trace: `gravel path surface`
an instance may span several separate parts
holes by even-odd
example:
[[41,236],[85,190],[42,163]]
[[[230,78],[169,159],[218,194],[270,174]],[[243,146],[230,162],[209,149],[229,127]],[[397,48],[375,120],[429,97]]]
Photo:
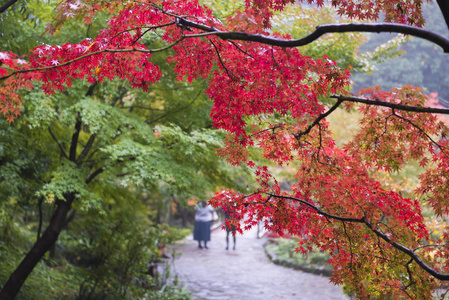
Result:
[[244,300],[285,299],[290,300],[297,299],[306,300],[349,299],[342,292],[340,287],[332,285],[327,278],[286,268],[273,264],[267,259],[262,246],[266,239],[257,239],[255,229],[242,236],[237,234],[237,250],[225,250],[225,232],[219,229],[212,232],[212,241],[208,243],[209,250],[199,249],[197,242],[192,240],[192,237],[187,238],[179,250],[183,253],[175,262],[174,271],[178,274],[179,278],[194,295],[194,299],[203,300]]

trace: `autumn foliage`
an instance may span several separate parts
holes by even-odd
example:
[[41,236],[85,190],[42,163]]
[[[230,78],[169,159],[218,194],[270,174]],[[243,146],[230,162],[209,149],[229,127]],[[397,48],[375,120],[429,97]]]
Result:
[[[271,232],[297,234],[302,240],[297,250],[307,253],[313,246],[329,252],[334,271],[331,281],[341,284],[360,298],[393,298],[430,299],[432,291],[446,287],[449,276],[449,234],[432,235],[422,213],[425,208],[441,219],[447,218],[449,211],[449,160],[448,127],[431,113],[449,114],[445,108],[428,109],[424,106],[428,98],[419,88],[405,85],[385,92],[377,88],[365,89],[357,95],[350,96],[350,72],[339,68],[337,64],[326,57],[316,59],[302,55],[298,49],[282,42],[292,38],[270,31],[270,21],[274,11],[282,9],[295,1],[264,0],[246,1],[244,11],[236,12],[224,20],[217,20],[211,10],[193,1],[150,1],[118,3],[93,1],[75,2],[67,0],[60,4],[55,26],[69,18],[84,18],[87,23],[98,11],[107,10],[114,14],[107,26],[95,39],[82,41],[77,44],[43,45],[32,50],[27,57],[19,57],[12,53],[0,52],[0,110],[11,123],[18,117],[21,105],[19,89],[32,87],[34,80],[43,82],[42,88],[47,94],[69,88],[73,79],[83,78],[92,83],[118,77],[130,82],[133,87],[145,90],[162,76],[158,66],[151,62],[152,53],[171,50],[170,58],[179,80],[189,82],[201,77],[208,80],[207,94],[213,102],[211,116],[214,126],[227,132],[225,147],[217,152],[232,164],[245,164],[253,171],[258,185],[246,194],[233,191],[220,191],[210,202],[215,206],[233,207],[239,231],[247,229],[261,221]],[[356,1],[336,0],[331,2],[338,14],[359,20],[377,20],[381,14],[390,22],[420,27],[424,24],[421,12],[421,1]],[[372,174],[378,171],[396,172],[413,159],[424,169],[414,194],[406,196],[373,179]],[[342,147],[337,147],[326,118],[338,108],[358,112],[361,116],[359,130],[353,139]],[[288,190],[283,189],[269,168],[251,160],[250,147],[259,147],[265,159],[280,166],[289,165],[296,167],[295,181]],[[140,41],[147,35],[163,40],[167,46],[155,49]],[[322,6],[323,0],[306,2]]]

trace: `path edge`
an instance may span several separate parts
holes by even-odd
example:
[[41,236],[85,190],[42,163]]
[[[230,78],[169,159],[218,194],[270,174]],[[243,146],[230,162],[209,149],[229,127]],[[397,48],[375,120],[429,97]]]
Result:
[[290,261],[282,260],[278,258],[277,258],[275,253],[268,250],[268,245],[273,242],[272,240],[268,240],[263,244],[263,248],[266,255],[271,262],[277,265],[278,265],[289,268],[302,271],[304,272],[322,276],[330,277],[332,275],[332,271],[324,269],[311,267],[298,264]]

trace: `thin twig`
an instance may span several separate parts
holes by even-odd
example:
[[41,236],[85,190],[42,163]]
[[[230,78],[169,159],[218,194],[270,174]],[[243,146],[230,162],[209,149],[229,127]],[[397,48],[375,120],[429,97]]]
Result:
[[210,41],[215,49],[216,52],[219,59],[219,61],[221,65],[224,69],[227,74],[228,74],[229,78],[230,78],[235,81],[240,81],[237,77],[230,73],[230,72],[226,67],[221,57],[217,47],[213,41],[211,39]]
[[449,158],[447,154],[446,153],[446,147],[442,146],[432,139],[432,137],[428,135],[425,131],[415,124],[409,120],[401,116],[400,116],[393,112],[393,115],[402,120],[408,123],[417,129],[423,134],[436,146],[437,146],[446,157]]
[[[147,29],[147,31],[161,28],[176,24],[175,22],[169,22],[171,23],[167,23],[155,26],[149,26],[151,27],[145,26],[139,26],[127,29],[120,32],[113,36],[110,40],[111,41],[120,35],[126,32],[128,32],[139,29]],[[142,36],[143,36],[142,34],[139,38]]]
[[338,108],[344,100],[338,99],[336,103],[326,112],[318,116],[311,125],[310,124],[306,130],[296,134],[293,134],[296,139],[299,140],[301,136],[303,136],[309,134],[312,128],[318,124],[321,120],[325,118]]

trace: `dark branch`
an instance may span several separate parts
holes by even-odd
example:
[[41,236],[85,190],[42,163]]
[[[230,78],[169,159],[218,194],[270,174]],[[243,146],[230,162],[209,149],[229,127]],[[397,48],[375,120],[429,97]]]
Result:
[[266,129],[261,130],[254,133],[250,135],[248,135],[252,137],[267,131],[273,131],[274,134],[275,130],[275,129],[284,127],[286,125],[282,124],[277,124],[279,125],[275,125]]
[[313,127],[317,125],[321,120],[325,118],[329,115],[339,107],[343,101],[344,100],[339,99],[338,100],[328,111],[324,113],[319,115],[309,127],[304,131],[297,134],[294,134],[294,136],[298,141],[301,136],[303,136],[309,134],[309,133]]
[[380,106],[387,107],[399,110],[412,112],[423,113],[449,114],[449,109],[434,108],[421,106],[412,106],[401,104],[393,103],[385,101],[381,101],[376,99],[371,99],[359,97],[345,96],[337,95],[333,95],[329,98],[334,98],[343,101],[362,103],[370,105]]
[[86,157],[90,150],[94,142],[97,135],[96,134],[92,134],[89,139],[81,154],[78,157],[76,161],[77,164],[80,164],[82,160]]
[[125,172],[127,173],[123,173],[115,175],[117,178],[118,176],[118,178],[127,176],[131,174],[131,172]]
[[175,22],[171,22],[169,23],[163,24],[156,26],[139,26],[127,29],[120,32],[115,35],[111,38],[111,41],[120,35],[126,32],[128,32],[140,29],[147,29],[146,31],[137,38],[133,44],[138,40],[146,33],[150,30],[152,30],[169,26],[175,24]]
[[37,240],[39,240],[41,236],[42,225],[43,221],[43,216],[42,209],[43,197],[40,197],[38,201],[38,206],[39,218],[37,234]]
[[236,47],[239,51],[250,57],[254,59],[254,57],[246,51],[242,49],[234,42],[232,41],[227,41]]
[[[72,136],[72,138],[69,155],[69,159],[73,162],[78,162],[77,158],[76,157],[77,148],[80,132],[81,134],[82,122],[81,118],[79,114],[80,113],[78,113],[75,125],[75,130]],[[91,85],[86,93],[86,97],[89,97],[93,95],[94,89],[97,83],[96,82]]]
[[349,243],[350,255],[351,260],[350,261],[350,268],[352,271],[354,270],[353,265],[353,254],[352,247],[353,249],[352,240],[348,234],[347,231],[345,222],[342,222],[343,228],[344,228],[344,232],[347,238]]
[[333,215],[325,212],[316,206],[304,200],[297,198],[289,196],[284,196],[265,192],[265,194],[269,195],[270,196],[282,199],[293,200],[300,203],[305,205],[314,210],[319,214],[328,218],[345,222],[361,223],[365,223],[364,218],[350,218]]
[[97,175],[101,174],[104,170],[104,168],[102,167],[100,167],[89,175],[85,182],[87,184],[89,184]]
[[410,259],[405,265],[406,268],[409,276],[409,282],[404,288],[404,290],[408,288],[415,283],[413,280],[412,273],[409,267],[409,266],[413,261],[413,259]]
[[235,81],[239,81],[239,79],[237,77],[230,73],[230,72],[225,66],[218,49],[214,42],[211,39],[210,41],[214,48],[219,59],[220,65],[223,67],[229,78]]
[[0,13],[3,13],[4,12],[10,7],[18,1],[19,0],[11,0],[5,4],[1,7],[0,8]]
[[66,219],[63,225],[63,228],[66,228],[69,223],[75,218],[76,213],[76,209],[73,209],[71,213]]
[[153,111],[163,111],[163,109],[160,109],[148,107],[136,105],[131,105],[133,106],[122,106],[119,108],[126,109],[131,109],[131,110],[135,108],[140,109],[148,110]]
[[449,29],[449,1],[445,0],[438,0],[435,2],[437,2],[445,20],[447,26]]
[[[104,172],[105,168],[103,165],[102,167],[100,167],[91,173],[86,180],[85,183],[88,184],[97,176],[103,172]],[[118,159],[114,162],[117,164],[119,164],[128,161],[134,161],[135,159],[135,157],[128,157],[130,158],[122,159]],[[126,175],[128,175],[127,173]]]
[[69,157],[70,161],[74,162],[76,161],[76,157],[77,147],[79,135],[81,131],[82,122],[80,117],[78,114],[77,119],[77,120],[75,124],[75,130],[72,136],[72,139],[69,153]]
[[[177,17],[177,25],[187,28],[191,27],[205,31],[205,33],[185,35],[170,44],[158,49],[142,49],[138,48],[126,49],[107,49],[85,54],[72,60],[64,62],[58,65],[15,71],[0,78],[1,81],[21,73],[27,73],[37,71],[43,71],[68,65],[87,57],[103,53],[120,53],[131,52],[154,53],[168,50],[186,38],[199,38],[211,35],[217,36],[225,40],[236,40],[257,42],[269,45],[283,47],[298,47],[307,45],[318,39],[323,35],[330,33],[365,32],[372,32],[377,33],[386,32],[390,33],[392,32],[405,34],[421,38],[429,41],[441,47],[445,53],[449,53],[449,40],[443,36],[425,29],[407,25],[387,23],[371,24],[341,24],[321,25],[316,27],[316,30],[307,36],[300,39],[287,40],[256,34],[251,34],[243,32],[221,31],[214,27],[201,24],[181,17]],[[159,8],[164,14],[171,15]]]
[[[421,38],[429,41],[438,45],[443,49],[445,53],[449,53],[449,40],[443,36],[422,28],[407,25],[387,23],[369,24],[356,23],[350,24],[321,25],[316,27],[316,30],[307,36],[299,39],[287,40],[281,39],[255,34],[251,34],[243,32],[233,32],[221,31],[213,27],[201,24],[181,18],[179,18],[179,23],[184,26],[200,29],[212,35],[216,35],[226,40],[237,40],[259,42],[264,44],[282,47],[300,47],[311,43],[319,38],[323,35],[329,33],[365,32],[372,32],[377,33],[386,32],[390,33],[392,32],[405,34]],[[192,37],[201,36],[200,33],[195,35],[188,35],[185,37]]]
[[156,119],[148,120],[146,122],[147,124],[151,124],[156,122],[161,119],[162,119],[171,114],[175,114],[181,111],[186,109],[194,103],[201,95],[201,94],[205,91],[201,90],[197,93],[196,97],[184,106],[179,108],[179,109],[168,110],[168,111],[160,116],[155,118]]

